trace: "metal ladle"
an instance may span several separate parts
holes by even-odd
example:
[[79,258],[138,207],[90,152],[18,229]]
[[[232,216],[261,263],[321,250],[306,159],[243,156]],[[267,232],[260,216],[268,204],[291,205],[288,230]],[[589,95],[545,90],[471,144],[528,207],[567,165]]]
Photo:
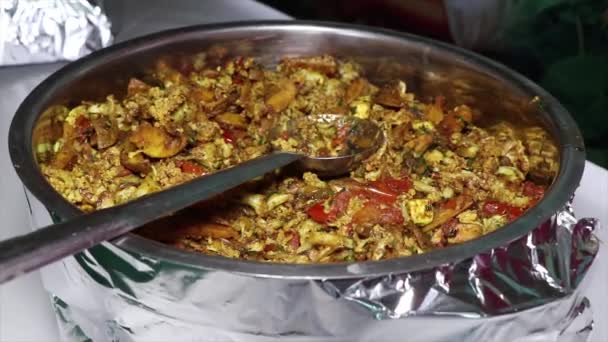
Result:
[[[344,141],[346,153],[327,157],[313,157],[302,153],[278,151],[242,163],[236,166],[207,175],[162,191],[144,196],[124,204],[88,213],[66,221],[44,227],[30,233],[0,242],[0,284],[67,256],[77,253],[104,241],[115,238],[137,228],[217,195],[276,169],[295,163],[304,170],[310,170],[327,177],[345,174],[374,153],[384,141],[384,135],[377,125],[370,121],[350,116],[331,114],[316,115],[307,116],[299,120],[312,120],[321,124],[348,124],[349,130]],[[298,135],[297,120],[286,128],[288,133],[294,135]],[[271,134],[271,138],[281,133],[276,128]]]

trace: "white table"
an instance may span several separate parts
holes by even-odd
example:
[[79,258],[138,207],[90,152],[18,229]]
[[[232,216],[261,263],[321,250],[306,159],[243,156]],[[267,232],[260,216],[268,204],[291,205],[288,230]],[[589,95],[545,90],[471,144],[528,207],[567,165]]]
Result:
[[[154,31],[193,24],[252,19],[287,19],[285,15],[251,0],[214,0],[200,1],[174,0],[168,2],[161,0],[147,0],[145,10],[139,9],[136,1],[114,2],[108,1],[110,15],[115,15],[120,30],[116,40],[123,40]],[[11,165],[6,144],[6,139],[12,115],[19,104],[32,88],[53,71],[59,68],[62,64],[49,64],[44,65],[8,68],[0,68],[0,135],[3,146],[0,150],[0,220],[3,224],[0,233],[2,239],[28,232],[30,220],[23,188]],[[0,341],[58,341],[58,330],[48,295],[43,288],[39,273],[35,272],[0,286]],[[584,177],[575,201],[575,208],[579,217],[589,216],[598,217],[604,222],[608,222],[608,171],[588,162]],[[585,279],[585,285],[595,313],[596,325],[592,341],[608,341],[608,305],[595,305],[595,303],[605,303],[605,285],[608,279],[608,252],[603,248],[594,267],[598,269]],[[179,18],[179,24],[166,17],[167,10],[172,12],[171,18]],[[608,234],[604,231],[600,231],[601,238],[608,241]],[[134,13],[138,16],[118,15],[118,13]]]

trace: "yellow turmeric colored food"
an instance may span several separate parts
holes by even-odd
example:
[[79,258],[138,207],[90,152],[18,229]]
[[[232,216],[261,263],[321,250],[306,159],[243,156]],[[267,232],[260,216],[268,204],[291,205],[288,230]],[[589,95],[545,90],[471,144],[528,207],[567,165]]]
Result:
[[[308,263],[373,260],[413,255],[467,241],[497,229],[518,217],[541,199],[558,170],[558,153],[547,132],[539,127],[518,127],[502,122],[482,127],[477,124],[480,115],[489,115],[463,104],[447,104],[442,96],[424,102],[408,91],[405,79],[377,85],[365,78],[359,64],[329,56],[286,58],[274,68],[264,68],[252,58],[240,57],[217,61],[209,54],[203,53],[176,59],[160,59],[145,77],[131,79],[123,97],[109,94],[104,102],[84,102],[75,107],[56,106],[50,109],[56,116],[40,129],[36,151],[41,170],[55,190],[84,212],[117,205],[265,154],[278,147],[290,148],[290,137],[270,138],[271,129],[307,115],[330,113],[372,120],[382,128],[386,138],[378,151],[344,178],[327,179],[287,168],[221,195],[222,199],[206,202],[137,230],[139,234],[187,250],[226,257],[275,262]],[[332,130],[329,135],[319,133],[318,150],[328,154],[344,133]]]

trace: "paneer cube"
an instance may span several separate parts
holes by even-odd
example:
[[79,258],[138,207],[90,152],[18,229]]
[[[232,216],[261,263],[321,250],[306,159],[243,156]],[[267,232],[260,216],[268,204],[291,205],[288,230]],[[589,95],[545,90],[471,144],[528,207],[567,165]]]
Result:
[[371,105],[370,107],[370,97],[368,96],[363,96],[356,99],[350,104],[351,112],[355,117],[362,119],[368,119],[369,117]]
[[416,225],[423,226],[429,224],[433,221],[434,215],[430,201],[426,199],[415,199],[407,202],[408,213],[410,218]]

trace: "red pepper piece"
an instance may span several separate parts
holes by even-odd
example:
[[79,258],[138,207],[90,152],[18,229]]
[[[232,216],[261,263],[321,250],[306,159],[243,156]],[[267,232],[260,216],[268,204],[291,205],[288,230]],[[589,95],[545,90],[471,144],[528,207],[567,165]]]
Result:
[[509,221],[513,221],[523,214],[524,210],[523,208],[512,206],[506,203],[497,201],[490,200],[485,202],[482,207],[482,212],[485,216],[502,215],[506,215]]
[[184,172],[198,175],[202,175],[206,174],[206,170],[202,167],[198,165],[195,163],[188,161],[182,161],[179,165],[180,169]]

